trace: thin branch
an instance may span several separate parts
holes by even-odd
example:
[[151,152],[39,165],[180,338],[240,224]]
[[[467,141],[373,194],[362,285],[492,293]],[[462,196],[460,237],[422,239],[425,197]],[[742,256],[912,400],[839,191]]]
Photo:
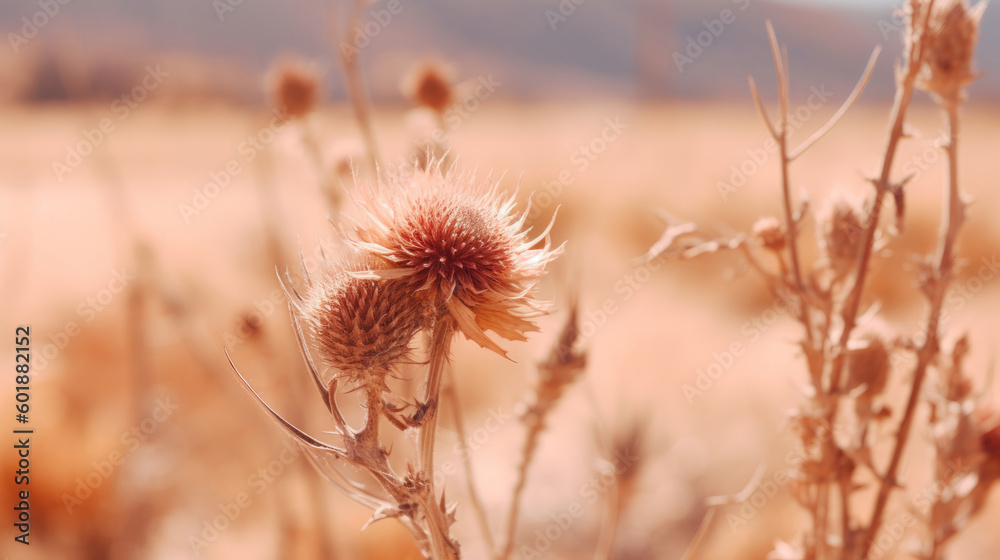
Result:
[[[347,85],[355,118],[362,134],[373,171],[377,172],[380,165],[379,152],[370,115],[370,108],[368,98],[361,75],[359,63],[359,54],[348,49],[341,49],[338,54]],[[362,12],[367,3],[363,0],[354,0],[348,24],[348,29],[359,29],[362,24]],[[334,21],[335,36],[336,34],[336,25]]]
[[840,120],[847,112],[859,97],[866,86],[873,72],[876,63],[881,51],[881,46],[876,46],[868,62],[865,70],[859,81],[850,95],[844,103],[823,127],[818,130],[788,155],[790,160],[794,160],[829,132]]
[[759,114],[772,138],[778,141],[778,134],[774,127],[773,123],[767,114],[766,110],[760,97],[755,81],[752,76],[748,76],[748,81],[752,97]]
[[774,62],[779,92],[780,111],[782,116],[780,123],[780,133],[784,135],[787,122],[787,117],[789,100],[788,97],[788,79],[785,66],[783,63],[783,58],[772,23],[768,18],[765,22],[768,35],[769,44]]
[[964,217],[965,204],[958,188],[957,163],[957,149],[959,118],[957,100],[945,101],[949,135],[949,143],[946,149],[948,157],[948,171],[947,186],[944,196],[942,225],[939,237],[935,268],[929,280],[930,308],[928,314],[926,337],[917,352],[918,360],[913,373],[913,381],[889,464],[881,482],[872,517],[870,537],[875,535],[874,529],[879,525],[891,491],[896,485],[896,475],[908,440],[928,368],[939,352],[941,312],[954,264],[953,251]]

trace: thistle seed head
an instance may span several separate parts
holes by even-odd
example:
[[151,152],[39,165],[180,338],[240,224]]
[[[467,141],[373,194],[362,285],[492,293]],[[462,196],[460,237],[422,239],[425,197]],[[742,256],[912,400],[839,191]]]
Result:
[[359,203],[367,214],[349,239],[356,247],[378,259],[382,266],[366,272],[369,278],[399,279],[409,292],[425,301],[438,315],[451,314],[462,333],[480,345],[505,356],[504,351],[483,332],[489,330],[508,340],[525,340],[525,332],[537,330],[531,319],[546,312],[549,305],[535,299],[530,292],[544,272],[544,266],[561,252],[561,248],[552,249],[547,241],[541,248],[533,248],[547,237],[548,229],[530,241],[522,227],[527,216],[514,213],[514,199],[499,196],[496,185],[484,186],[471,174],[453,168],[444,175],[439,161],[422,170],[399,168],[380,180],[380,185],[368,193],[369,201]]
[[403,84],[403,93],[417,105],[431,109],[442,114],[451,104],[454,97],[452,84],[453,80],[451,70],[441,63],[436,61],[425,61],[414,68]]
[[775,217],[769,216],[757,220],[753,227],[753,235],[764,248],[774,251],[779,251],[784,248],[786,242],[784,231],[780,223]]
[[857,396],[858,401],[866,410],[870,410],[871,401],[883,392],[886,386],[891,368],[891,360],[892,336],[888,327],[878,321],[870,321],[856,330],[847,348],[847,391],[854,391],[864,387],[864,391]]
[[[927,29],[927,35],[922,38],[925,53],[917,80],[916,87],[946,102],[961,102],[964,98],[964,88],[978,76],[974,64],[974,55],[979,33],[979,24],[987,3],[982,1],[972,9],[966,0],[938,0],[933,7]],[[926,4],[922,10],[926,11]]]
[[374,263],[364,260],[358,262],[344,262],[323,271],[310,284],[301,307],[304,322],[308,325],[322,360],[349,381],[359,386],[372,384],[384,387],[386,377],[392,368],[405,360],[410,350],[410,340],[424,324],[426,316],[420,302],[411,298],[405,286],[399,281],[357,278],[351,272],[362,269],[370,269]]
[[826,262],[838,275],[849,269],[857,259],[864,237],[865,230],[858,207],[840,193],[836,192],[827,199],[826,204],[817,217],[818,238],[819,248]]
[[267,83],[271,102],[276,108],[281,109],[291,118],[300,118],[304,117],[314,110],[318,100],[320,79],[312,67],[305,62],[294,60],[280,62],[272,67],[267,78]]

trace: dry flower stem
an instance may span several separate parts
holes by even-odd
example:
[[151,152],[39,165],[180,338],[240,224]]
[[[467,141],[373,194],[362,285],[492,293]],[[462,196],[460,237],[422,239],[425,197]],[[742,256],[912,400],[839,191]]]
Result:
[[433,477],[434,447],[437,423],[437,415],[443,375],[447,360],[455,326],[450,316],[446,315],[438,319],[433,329],[431,340],[429,369],[424,404],[426,410],[422,418],[418,438],[418,469],[427,474],[432,497],[434,493]]
[[[377,171],[379,167],[379,153],[370,116],[370,109],[368,99],[361,76],[359,64],[359,56],[344,49],[339,56],[345,77],[355,117],[362,134],[373,171]],[[349,29],[359,29],[363,23],[362,19],[363,9],[368,3],[364,0],[354,0],[349,25]]]
[[912,385],[903,418],[900,423],[895,446],[886,472],[882,479],[871,520],[868,538],[863,545],[866,554],[871,539],[875,536],[891,491],[896,485],[896,474],[906,445],[928,367],[939,351],[939,326],[943,302],[952,271],[954,246],[964,218],[964,203],[958,188],[957,161],[958,119],[959,101],[946,99],[945,106],[949,137],[949,142],[946,148],[948,159],[947,190],[944,195],[942,228],[940,234],[934,276],[930,280],[930,306],[925,340],[917,352],[917,364],[914,369]]
[[601,526],[600,532],[593,557],[594,560],[610,560],[612,556],[620,522],[624,508],[624,504],[622,499],[620,486],[616,483],[610,491],[611,496],[607,501],[604,521]]
[[[844,307],[843,316],[844,326],[835,352],[829,377],[830,389],[834,390],[839,386],[846,355],[846,347],[855,326],[863,290],[874,245],[874,239],[885,197],[891,187],[890,176],[899,141],[904,137],[905,116],[914,91],[915,83],[925,51],[922,41],[913,51],[906,65],[903,80],[896,92],[890,118],[891,126],[884,151],[884,156],[880,173],[874,184],[876,191],[858,258],[857,273]],[[928,3],[927,14],[921,28],[926,31],[930,13],[933,7],[933,0]]]

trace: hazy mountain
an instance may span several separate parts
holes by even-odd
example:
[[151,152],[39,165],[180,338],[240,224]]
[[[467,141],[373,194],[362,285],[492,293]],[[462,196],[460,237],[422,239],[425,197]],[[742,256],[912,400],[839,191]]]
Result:
[[[870,9],[803,6],[753,0],[662,1],[514,0],[495,2],[448,0],[381,0],[367,7],[361,35],[333,36],[332,29],[345,29],[346,14],[328,14],[327,1],[293,0],[279,4],[252,0],[176,0],[172,2],[133,2],[126,0],[35,0],[0,5],[0,23],[7,42],[0,51],[1,85],[9,97],[43,99],[118,94],[130,90],[149,64],[161,64],[173,73],[165,89],[175,94],[222,96],[253,102],[260,99],[260,76],[269,63],[281,55],[301,55],[315,60],[327,73],[328,96],[335,98],[344,95],[335,50],[355,45],[361,53],[373,96],[383,100],[398,99],[399,77],[415,59],[435,55],[453,63],[461,77],[491,76],[502,84],[497,95],[527,98],[551,98],[607,96],[746,98],[746,74],[753,73],[765,90],[772,89],[773,71],[764,28],[765,19],[771,19],[788,53],[794,88],[801,92],[823,85],[842,98],[853,86],[875,44],[885,48],[867,98],[888,97],[893,89],[890,66],[899,53],[900,30],[889,8]],[[977,62],[987,75],[973,87],[977,99],[1000,99],[1000,12],[987,10]]]

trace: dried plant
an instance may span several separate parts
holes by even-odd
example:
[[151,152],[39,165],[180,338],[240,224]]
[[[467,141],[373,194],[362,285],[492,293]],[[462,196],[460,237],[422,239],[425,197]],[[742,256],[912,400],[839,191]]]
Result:
[[[778,81],[781,110],[777,124],[769,118],[751,77],[753,99],[780,151],[784,224],[771,217],[758,220],[751,237],[708,239],[692,224],[672,224],[648,256],[668,255],[681,260],[725,249],[739,249],[775,293],[793,294],[795,316],[804,331],[800,344],[809,376],[808,400],[790,417],[803,458],[790,487],[794,496],[811,517],[811,528],[796,543],[779,543],[772,558],[821,560],[868,558],[879,535],[892,491],[904,487],[900,474],[902,461],[921,402],[933,407],[930,425],[937,457],[934,478],[938,492],[926,516],[930,538],[915,552],[922,558],[942,560],[945,545],[981,508],[987,491],[996,478],[995,419],[975,406],[972,384],[961,368],[969,344],[963,336],[948,355],[941,350],[941,315],[946,290],[955,273],[955,248],[967,205],[958,188],[957,159],[959,109],[965,98],[965,88],[975,76],[973,54],[985,2],[973,9],[963,0],[910,0],[906,6],[905,58],[897,73],[897,88],[881,170],[870,182],[875,189],[861,205],[836,192],[815,217],[819,257],[812,264],[803,261],[797,236],[808,214],[806,201],[796,207],[791,195],[790,164],[830,130],[860,93],[871,73],[877,50],[855,91],[830,121],[795,149],[788,144],[788,76],[785,59],[771,25],[767,25]],[[873,256],[880,251],[884,238],[902,229],[886,227],[880,217],[887,198],[895,202],[898,222],[902,217],[906,179],[892,179],[892,164],[904,132],[907,108],[916,89],[928,92],[941,107],[948,130],[948,171],[944,191],[943,215],[936,256],[924,259],[917,282],[929,302],[925,332],[911,337],[896,335],[877,318],[877,306],[861,313],[862,296]],[[908,392],[893,440],[880,441],[876,424],[893,418],[884,390],[893,376],[905,374],[891,365],[900,362],[908,365]],[[926,396],[923,388],[930,370],[939,376],[939,395]],[[874,449],[884,443],[890,448],[888,464],[876,465]],[[773,272],[757,254],[761,248],[777,257],[778,270]],[[855,495],[868,484],[874,486],[874,502],[867,505]]]
[[[515,215],[513,199],[500,197],[496,185],[481,186],[472,174],[453,169],[445,178],[438,163],[423,171],[396,169],[365,191],[357,206],[363,211],[351,229],[343,228],[342,235],[355,253],[325,262],[319,271],[303,270],[304,290],[286,287],[296,336],[313,381],[334,421],[339,445],[326,444],[308,435],[261,402],[273,419],[306,450],[317,467],[349,497],[375,510],[371,522],[394,516],[409,529],[426,557],[436,559],[459,558],[459,546],[449,533],[456,509],[435,486],[434,447],[442,380],[453,338],[459,331],[482,346],[505,356],[503,349],[486,334],[487,329],[508,340],[525,340],[524,334],[537,329],[532,320],[549,308],[530,294],[546,264],[560,253],[562,248],[536,247],[548,233],[528,241],[523,216]],[[421,396],[400,394],[387,383],[403,364],[413,364],[411,342],[419,331],[430,332],[425,390]],[[405,472],[396,472],[380,428],[383,418],[400,431],[415,430],[417,439],[416,464],[408,462]],[[361,391],[364,419],[361,428],[349,425],[337,400],[341,390]],[[349,464],[368,474],[369,482],[359,480]]]
[[428,108],[440,115],[452,104],[454,96],[453,85],[454,80],[451,69],[440,62],[432,60],[427,60],[414,67],[404,81],[402,85],[403,92],[415,105]]
[[290,118],[304,118],[316,108],[319,95],[320,78],[311,65],[299,60],[286,60],[273,65],[266,79],[271,103]]

